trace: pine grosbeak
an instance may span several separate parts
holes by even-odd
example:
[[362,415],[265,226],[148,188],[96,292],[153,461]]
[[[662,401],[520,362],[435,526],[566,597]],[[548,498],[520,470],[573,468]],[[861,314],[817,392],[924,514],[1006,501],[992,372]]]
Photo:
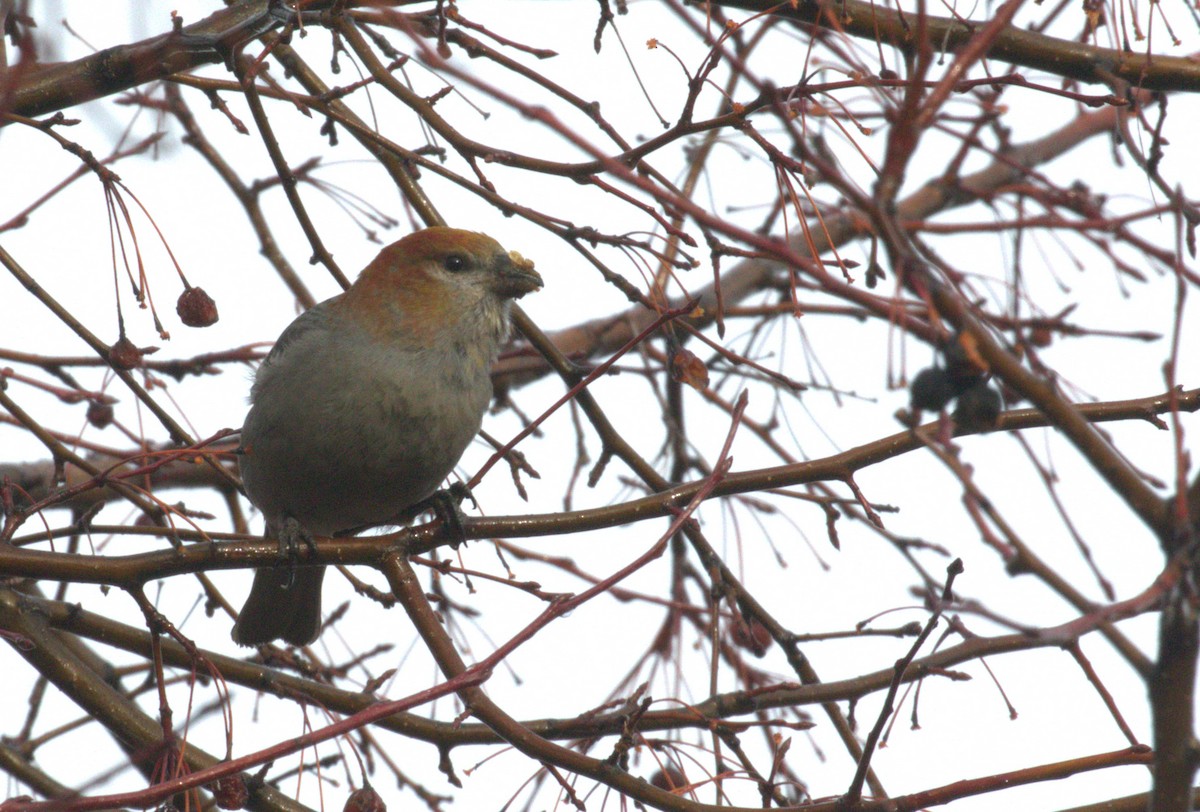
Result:
[[[247,495],[264,516],[268,534],[287,548],[303,540],[404,521],[408,509],[428,498],[446,478],[478,431],[492,394],[489,369],[508,333],[511,300],[540,287],[542,282],[530,263],[486,235],[437,226],[416,232],[385,248],[347,291],[308,310],[287,327],[257,372],[241,437],[240,471]],[[299,646],[315,641],[321,624],[320,595],[324,567],[281,566],[257,569],[251,592],[233,629],[232,638],[242,646],[266,643],[279,638]]]

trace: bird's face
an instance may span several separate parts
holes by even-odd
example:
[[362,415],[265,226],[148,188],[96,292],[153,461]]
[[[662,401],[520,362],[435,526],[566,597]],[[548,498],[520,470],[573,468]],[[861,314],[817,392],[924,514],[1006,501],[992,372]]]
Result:
[[531,262],[514,252],[506,252],[493,238],[480,233],[435,226],[409,235],[383,250],[347,292],[343,302],[371,332],[405,344],[422,345],[434,340],[438,334],[467,325],[485,325],[499,336],[507,329],[508,302],[543,286]]

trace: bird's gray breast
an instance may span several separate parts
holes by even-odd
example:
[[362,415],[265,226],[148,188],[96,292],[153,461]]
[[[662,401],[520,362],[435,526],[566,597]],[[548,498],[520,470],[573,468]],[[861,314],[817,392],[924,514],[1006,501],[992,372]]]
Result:
[[462,358],[452,345],[412,349],[366,340],[347,353],[347,334],[324,342],[311,330],[292,337],[283,354],[270,360],[260,371],[243,434],[242,476],[249,496],[272,524],[290,514],[315,533],[328,534],[364,525],[386,523],[433,492],[450,473],[478,431],[492,393],[488,365]]

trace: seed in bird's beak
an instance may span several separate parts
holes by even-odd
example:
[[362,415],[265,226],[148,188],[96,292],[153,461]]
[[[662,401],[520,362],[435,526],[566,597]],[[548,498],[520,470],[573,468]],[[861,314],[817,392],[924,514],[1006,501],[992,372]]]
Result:
[[515,267],[523,271],[534,272],[534,261],[524,258],[518,251],[509,251],[508,256]]
[[533,261],[525,258],[516,251],[510,251],[499,263],[497,278],[499,282],[499,293],[516,298],[543,287],[543,280],[534,268]]

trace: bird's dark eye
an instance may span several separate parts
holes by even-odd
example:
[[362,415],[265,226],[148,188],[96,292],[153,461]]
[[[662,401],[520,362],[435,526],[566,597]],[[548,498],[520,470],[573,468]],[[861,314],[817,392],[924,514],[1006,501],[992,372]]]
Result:
[[454,272],[458,272],[464,270],[467,266],[467,261],[463,256],[456,254],[446,256],[443,260],[443,266],[447,271]]

